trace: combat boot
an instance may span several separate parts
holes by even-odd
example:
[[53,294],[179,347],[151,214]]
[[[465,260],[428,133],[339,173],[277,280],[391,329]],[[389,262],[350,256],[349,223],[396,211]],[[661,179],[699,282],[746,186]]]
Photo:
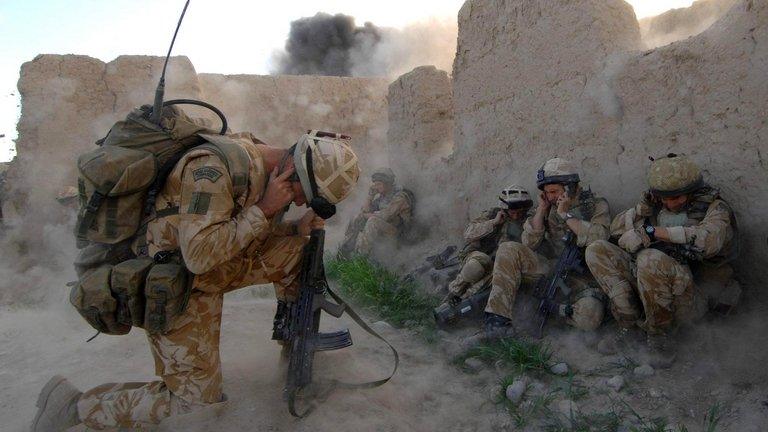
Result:
[[486,340],[501,339],[501,338],[514,337],[515,332],[510,319],[496,314],[486,312],[484,323],[484,336]]
[[597,345],[597,350],[600,354],[607,355],[613,355],[625,352],[628,349],[630,336],[630,330],[631,329],[619,326],[616,331],[602,338]]
[[31,432],[54,432],[63,431],[80,423],[80,421],[77,410],[77,403],[82,393],[65,378],[61,376],[56,375],[44,386],[38,398],[36,405],[38,409],[31,428]]
[[649,358],[649,365],[657,369],[667,369],[671,367],[675,360],[677,354],[675,349],[670,342],[668,335],[653,335],[649,334],[647,337],[647,343]]

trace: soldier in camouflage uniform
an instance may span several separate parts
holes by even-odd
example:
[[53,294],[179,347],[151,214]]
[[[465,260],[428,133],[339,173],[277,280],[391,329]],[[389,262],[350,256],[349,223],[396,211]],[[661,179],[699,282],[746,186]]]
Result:
[[[648,175],[649,191],[643,193],[639,203],[616,217],[611,226],[611,235],[618,240],[618,246],[606,241],[595,242],[586,249],[586,262],[610,300],[611,311],[619,326],[618,332],[603,340],[598,346],[599,351],[607,354],[623,349],[630,329],[637,325],[646,332],[651,365],[657,367],[669,367],[675,359],[675,353],[667,338],[679,323],[688,322],[705,312],[707,299],[696,284],[697,275],[712,274],[732,274],[728,262],[735,258],[737,250],[736,227],[733,213],[728,204],[721,199],[718,191],[704,183],[700,168],[687,157],[671,154],[653,162]],[[738,292],[731,299],[721,301],[713,297],[712,307],[733,306],[738,297]],[[720,289],[739,290],[732,284],[722,284]]]
[[[296,299],[302,250],[311,229],[321,228],[324,222],[309,209],[298,222],[281,222],[282,212],[291,202],[299,206],[320,198],[335,204],[348,196],[359,175],[357,157],[343,139],[305,135],[291,151],[265,145],[248,134],[231,135],[250,155],[249,188],[245,195],[233,200],[233,184],[224,161],[209,150],[198,149],[188,152],[175,167],[157,199],[157,211],[178,207],[178,214],[157,219],[150,223],[147,233],[150,256],[160,251],[180,250],[187,268],[194,274],[193,289],[187,307],[164,334],[148,336],[156,372],[161,379],[153,382],[104,384],[82,394],[64,378],[56,376],[45,386],[38,400],[39,410],[33,425],[33,431],[61,430],[81,422],[91,429],[120,428],[141,428],[173,415],[184,413],[224,401],[219,345],[223,295],[231,290],[256,284],[274,283],[278,300],[289,302]],[[308,176],[313,176],[317,187],[311,187]]]
[[395,176],[390,168],[380,168],[372,174],[372,185],[361,214],[351,221],[347,228],[344,240],[340,249],[342,256],[349,256],[352,252],[363,255],[369,255],[374,245],[385,239],[395,239],[411,222],[412,215],[413,195],[408,191],[396,186]]
[[448,294],[445,300],[453,306],[457,305],[462,299],[474,295],[485,285],[485,281],[490,278],[497,249],[501,243],[509,241],[521,242],[522,226],[526,216],[533,203],[528,192],[520,186],[512,185],[502,190],[499,199],[504,207],[496,207],[489,210],[470,222],[464,233],[464,237],[467,242],[459,255],[462,264],[461,269],[456,277],[448,286]]
[[[546,162],[537,174],[537,185],[540,191],[537,210],[524,223],[520,242],[509,241],[499,245],[493,269],[491,294],[486,307],[485,330],[488,337],[504,336],[510,333],[514,305],[518,290],[523,282],[534,282],[546,275],[551,265],[548,259],[554,259],[565,248],[562,240],[568,230],[576,234],[576,242],[579,247],[584,247],[596,241],[607,239],[609,235],[610,214],[607,200],[595,197],[590,191],[581,189],[579,185],[580,179],[575,167],[566,159],[556,158]],[[568,304],[554,304],[549,306],[569,324],[583,330],[594,330],[601,324],[604,314],[604,296],[593,287],[590,275],[572,275],[567,282],[573,291]]]

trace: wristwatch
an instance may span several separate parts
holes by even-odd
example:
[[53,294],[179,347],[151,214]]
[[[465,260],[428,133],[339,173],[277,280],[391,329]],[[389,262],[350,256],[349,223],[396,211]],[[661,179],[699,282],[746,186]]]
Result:
[[655,241],[656,240],[655,235],[655,227],[649,224],[647,224],[643,226],[643,228],[645,232],[648,236],[651,241]]

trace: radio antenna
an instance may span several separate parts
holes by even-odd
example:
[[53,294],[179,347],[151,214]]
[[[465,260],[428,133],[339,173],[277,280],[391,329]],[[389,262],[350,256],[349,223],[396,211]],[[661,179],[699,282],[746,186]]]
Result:
[[156,90],[152,114],[150,120],[154,123],[159,124],[161,118],[164,98],[165,84],[165,76],[168,63],[176,38],[184,17],[191,0],[187,0],[183,9],[174,33],[164,64],[161,76]]

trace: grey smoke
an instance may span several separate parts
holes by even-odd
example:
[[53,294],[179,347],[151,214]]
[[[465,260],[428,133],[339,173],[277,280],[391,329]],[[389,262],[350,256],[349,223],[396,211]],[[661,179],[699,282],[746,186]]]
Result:
[[342,14],[331,15],[321,12],[312,17],[304,17],[291,23],[291,28],[285,47],[285,52],[277,55],[278,73],[297,75],[320,75],[351,76],[353,65],[352,57],[354,52],[369,51],[381,40],[381,33],[380,29],[368,21],[361,27],[356,26],[354,17]]
[[384,77],[393,79],[421,65],[433,65],[445,71],[451,70],[456,48],[457,24],[455,20],[430,19],[409,24],[402,28],[379,27],[367,21],[362,27],[357,26],[353,17],[341,14],[333,15],[319,13],[314,16],[302,18],[293,22],[284,49],[275,54],[273,74],[350,76],[361,77]]

